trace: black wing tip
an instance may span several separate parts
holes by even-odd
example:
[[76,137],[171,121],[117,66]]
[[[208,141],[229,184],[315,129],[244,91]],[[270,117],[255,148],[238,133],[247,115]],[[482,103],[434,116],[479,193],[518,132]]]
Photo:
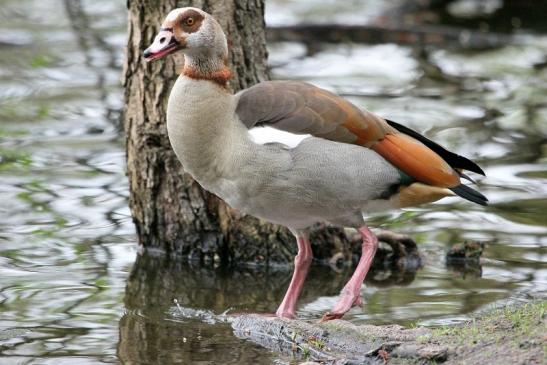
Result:
[[456,156],[458,156],[462,159],[466,160],[467,164],[466,162],[465,166],[460,167],[466,170],[474,172],[483,176],[486,176],[485,172],[484,172],[480,166],[479,166],[474,162],[462,156],[458,155]]
[[488,206],[488,199],[484,195],[468,186],[461,184],[461,185],[449,189],[459,196],[474,203],[484,206]]

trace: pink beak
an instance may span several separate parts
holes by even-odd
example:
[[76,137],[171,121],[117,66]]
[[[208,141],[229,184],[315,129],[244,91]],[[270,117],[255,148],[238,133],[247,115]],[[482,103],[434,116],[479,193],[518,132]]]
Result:
[[146,61],[152,61],[163,57],[167,55],[183,48],[183,46],[178,42],[174,36],[172,28],[161,28],[159,33],[156,36],[152,44],[144,51],[143,55]]

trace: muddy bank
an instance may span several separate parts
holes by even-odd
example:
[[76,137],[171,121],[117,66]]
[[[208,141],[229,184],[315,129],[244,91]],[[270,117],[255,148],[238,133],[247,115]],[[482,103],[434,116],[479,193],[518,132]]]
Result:
[[361,325],[357,326],[343,320],[337,320],[328,322],[289,320],[252,315],[242,316],[235,319],[232,325],[237,336],[248,339],[274,351],[302,361],[312,361],[324,364],[459,364],[463,363],[476,364],[541,364],[546,362],[547,332],[547,301],[539,300],[534,302],[518,306],[512,305],[492,309],[469,321],[459,325],[436,328],[406,328],[394,325],[386,326]]

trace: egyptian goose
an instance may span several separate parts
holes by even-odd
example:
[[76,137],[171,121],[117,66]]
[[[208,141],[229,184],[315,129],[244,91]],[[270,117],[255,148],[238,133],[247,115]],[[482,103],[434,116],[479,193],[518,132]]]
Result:
[[[185,170],[205,189],[217,195],[232,207],[244,213],[287,227],[295,235],[298,248],[292,280],[276,315],[294,319],[296,303],[312,260],[312,253],[308,235],[309,228],[317,222],[327,222],[340,226],[356,228],[362,236],[362,255],[353,275],[343,289],[337,304],[322,318],[326,320],[342,317],[352,306],[361,304],[360,289],[378,246],[378,240],[365,224],[364,214],[436,201],[443,197],[456,194],[475,203],[487,205],[486,197],[460,182],[461,177],[468,178],[461,170],[467,170],[484,175],[483,170],[472,161],[451,152],[407,127],[360,109],[335,94],[304,82],[288,81],[272,81],[260,83],[234,95],[226,88],[232,72],[227,68],[228,47],[226,37],[220,25],[211,15],[197,8],[178,8],[168,14],[152,44],[144,52],[145,59],[150,62],[180,50],[185,56],[184,67],[169,96],[167,111],[167,130],[172,147]],[[269,126],[292,133],[311,135],[292,148],[280,143],[257,144],[250,136],[249,129],[258,126]]]

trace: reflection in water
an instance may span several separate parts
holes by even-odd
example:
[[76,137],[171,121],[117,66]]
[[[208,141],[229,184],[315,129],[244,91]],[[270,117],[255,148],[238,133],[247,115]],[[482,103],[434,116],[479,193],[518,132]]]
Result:
[[476,279],[482,277],[482,266],[479,260],[471,260],[455,259],[447,262],[447,269],[451,271],[451,272],[465,280],[466,279]]
[[[152,309],[161,313],[165,313],[174,306],[174,299],[183,307],[206,309],[218,314],[226,311],[274,313],[282,299],[291,278],[292,272],[290,268],[250,267],[205,267],[195,264],[145,254],[138,256],[128,279],[125,295],[125,306],[130,310]],[[307,303],[326,295],[336,296],[352,274],[352,268],[334,271],[329,266],[312,266],[301,297],[300,303]],[[415,272],[388,269],[373,268],[366,284],[375,287],[394,285],[407,285],[415,278]]]
[[[126,34],[125,3],[106,0],[3,0],[0,9],[0,260],[0,362],[42,364],[116,362],[137,363],[181,363],[196,362],[269,363],[289,360],[234,337],[228,323],[209,324],[209,313],[238,312],[274,312],[290,280],[291,270],[205,268],[143,256],[133,265],[136,250],[133,225],[128,210],[123,145],[116,120],[123,103],[119,83]],[[547,44],[545,36],[521,29],[518,44],[485,51],[462,52],[454,49],[429,48],[419,51],[393,44],[372,46],[344,44],[321,47],[309,57],[300,43],[270,44],[272,70],[276,78],[300,78],[346,95],[356,104],[413,127],[457,152],[478,160],[488,174],[479,183],[481,189],[493,203],[485,209],[454,199],[406,211],[371,217],[371,225],[412,235],[424,256],[421,270],[402,272],[389,265],[372,272],[362,290],[366,306],[352,309],[346,318],[355,323],[440,324],[458,321],[500,299],[546,295],[547,289],[547,223],[544,212],[547,199],[547,104]],[[373,0],[338,5],[333,19],[332,4],[323,1],[291,2],[271,0],[267,16],[278,24],[307,19],[374,20],[395,2]],[[331,307],[351,271],[314,266],[301,297],[298,316],[315,320]],[[444,259],[448,247],[469,240],[486,242],[481,268],[447,269]],[[185,311],[182,315],[174,304],[175,298]],[[522,25],[527,26],[526,16],[521,14]],[[365,14],[354,11],[357,3]]]
[[122,362],[157,363],[181,363],[188,364],[202,361],[231,364],[250,364],[271,363],[270,356],[262,356],[256,345],[232,337],[230,325],[220,323],[213,326],[205,324],[198,316],[180,318],[174,303],[174,298],[183,307],[206,309],[218,314],[232,308],[239,308],[266,312],[276,310],[271,306],[282,293],[285,276],[283,272],[272,273],[265,270],[231,270],[220,268],[206,268],[170,260],[166,258],[146,255],[138,257],[127,281],[124,303],[127,311],[120,321],[120,337],[118,347],[118,356]]
[[[274,313],[284,294],[291,278],[291,270],[262,268],[205,267],[146,254],[139,255],[128,278],[124,300],[126,312],[120,321],[120,338],[118,348],[118,355],[122,361],[163,362],[167,356],[170,364],[179,361],[186,363],[202,360],[214,361],[221,360],[225,363],[255,363],[246,361],[256,361],[252,345],[231,336],[231,326],[219,322],[215,314],[252,312],[265,313]],[[335,299],[353,271],[349,268],[336,272],[326,266],[313,266],[301,296],[300,304],[308,309],[298,313],[304,317],[316,316],[326,308],[312,304],[320,297],[325,296]],[[414,277],[414,273],[397,270],[374,268],[366,284],[371,286],[408,285]],[[202,358],[202,353],[212,352],[211,345],[215,351]],[[216,326],[206,325],[208,321]]]

